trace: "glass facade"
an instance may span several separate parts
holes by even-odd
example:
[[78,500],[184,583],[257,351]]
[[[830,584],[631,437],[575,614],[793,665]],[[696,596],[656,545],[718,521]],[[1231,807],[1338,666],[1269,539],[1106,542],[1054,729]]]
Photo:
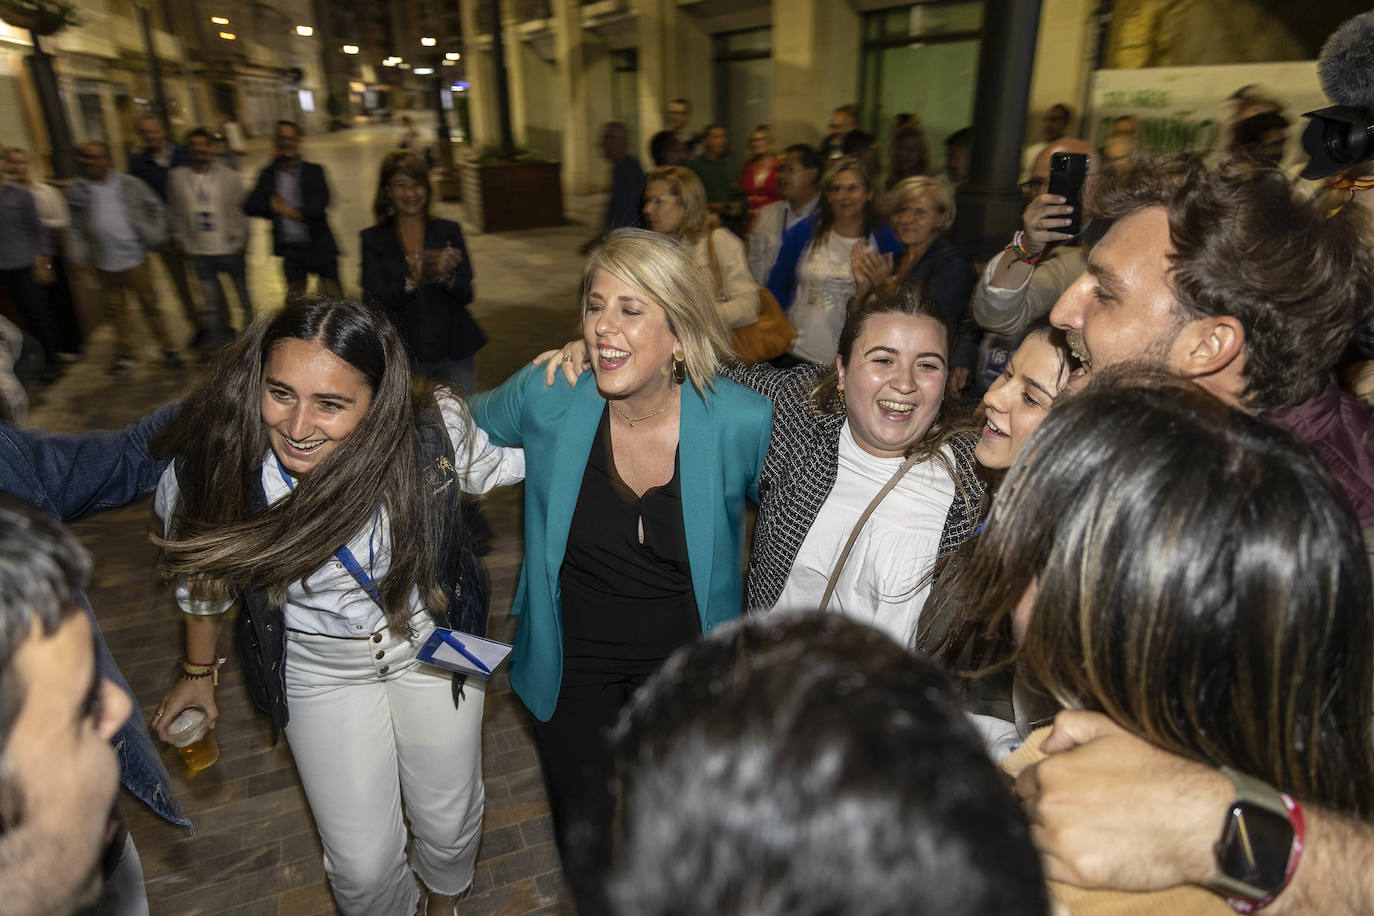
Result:
[[888,150],[897,115],[916,115],[928,142],[931,172],[943,169],[943,141],[950,134],[971,123],[976,86],[980,31],[983,19],[983,0],[941,0],[867,13],[864,18],[860,126],[876,136],[881,149]]

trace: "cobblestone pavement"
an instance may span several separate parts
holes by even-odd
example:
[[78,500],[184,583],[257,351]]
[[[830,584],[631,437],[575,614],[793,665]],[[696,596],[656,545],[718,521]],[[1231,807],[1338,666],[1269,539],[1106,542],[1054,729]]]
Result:
[[[336,912],[323,875],[320,847],[285,740],[273,746],[267,721],[250,707],[235,663],[230,661],[219,688],[221,759],[214,767],[190,779],[170,748],[163,755],[197,835],[190,837],[158,820],[126,792],[125,805],[142,856],[152,915],[213,914],[301,916]],[[569,912],[526,712],[499,673],[488,691],[483,736],[487,808],[474,894],[461,905],[461,914],[504,914]],[[559,344],[575,331],[580,262],[576,246],[591,233],[601,198],[569,200],[569,225],[548,230],[467,236],[479,291],[473,312],[492,340],[479,356],[479,387],[493,387],[540,350]],[[154,570],[150,499],[73,525],[73,529],[97,560],[90,598],[111,649],[135,692],[146,722],[168,685],[180,651],[180,620]],[[145,344],[142,364],[117,379],[104,374],[114,350],[109,328],[97,329],[82,360],[51,386],[35,395],[29,423],[46,430],[72,432],[126,424],[186,390],[198,369],[161,369],[152,341]],[[345,252],[341,264],[346,294],[358,293],[358,230],[368,225],[377,163],[396,135],[395,128],[365,127],[305,140],[304,155],[325,165],[334,191],[331,222]],[[486,560],[493,582],[491,634],[509,640],[515,623],[507,614],[521,560],[520,487],[493,494],[487,510],[497,536]],[[251,290],[259,309],[280,301],[283,284],[264,221],[256,221],[249,262]],[[170,325],[189,337],[165,275],[157,274],[163,312]],[[439,203],[438,215],[462,219],[460,205]],[[247,172],[249,181],[267,157],[261,147]]]

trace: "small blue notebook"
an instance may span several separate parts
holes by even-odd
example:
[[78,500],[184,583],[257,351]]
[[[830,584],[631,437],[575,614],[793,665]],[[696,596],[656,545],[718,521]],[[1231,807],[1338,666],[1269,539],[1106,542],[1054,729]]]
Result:
[[419,661],[454,672],[484,679],[489,678],[511,651],[511,645],[446,628],[436,628],[415,656]]

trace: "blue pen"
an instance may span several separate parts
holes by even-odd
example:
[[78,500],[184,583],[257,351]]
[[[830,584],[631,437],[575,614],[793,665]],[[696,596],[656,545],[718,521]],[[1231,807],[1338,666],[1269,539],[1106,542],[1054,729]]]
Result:
[[475,665],[483,674],[490,675],[491,671],[483,664],[481,660],[468,651],[461,641],[451,632],[440,630],[440,637],[457,651],[465,658]]

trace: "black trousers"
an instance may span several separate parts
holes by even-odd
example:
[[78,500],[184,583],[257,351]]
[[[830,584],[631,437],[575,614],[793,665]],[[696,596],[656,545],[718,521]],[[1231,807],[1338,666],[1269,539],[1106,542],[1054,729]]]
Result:
[[55,360],[58,349],[58,338],[56,325],[33,278],[33,266],[27,265],[19,268],[0,270],[0,286],[7,290],[20,315],[26,331],[38,340],[44,351],[45,362],[50,363]]
[[550,803],[556,838],[566,877],[580,916],[598,916],[606,911],[602,889],[611,858],[615,803],[613,762],[608,736],[622,710],[638,688],[661,666],[673,649],[700,635],[695,629],[676,630],[669,621],[664,630],[665,641],[649,652],[620,654],[616,647],[595,639],[582,639],[566,633],[563,681],[554,714],[547,722],[534,721],[534,735]]

